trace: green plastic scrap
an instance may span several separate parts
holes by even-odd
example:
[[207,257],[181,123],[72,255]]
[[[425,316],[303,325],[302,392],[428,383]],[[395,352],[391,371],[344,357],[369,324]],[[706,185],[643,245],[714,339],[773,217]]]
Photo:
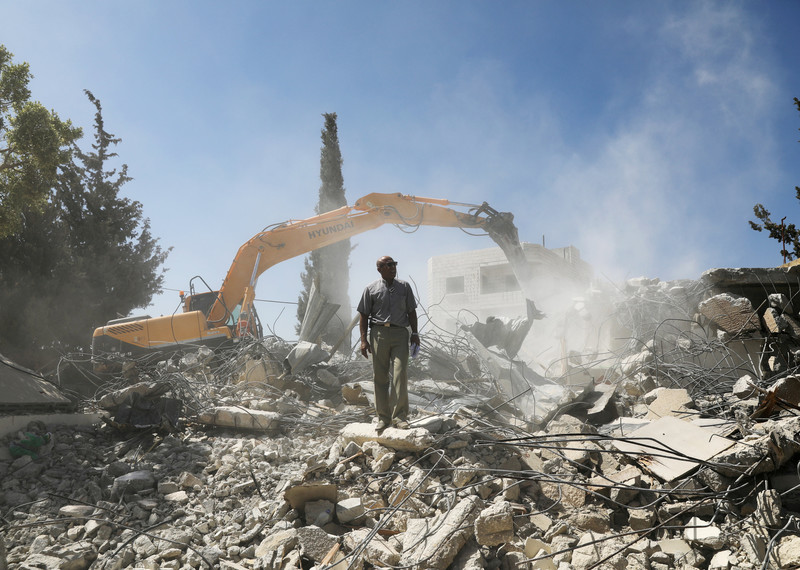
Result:
[[9,451],[12,457],[17,458],[27,454],[36,460],[38,457],[37,451],[44,445],[50,441],[50,433],[43,436],[29,432],[25,432],[22,438],[17,441],[13,442],[9,445]]

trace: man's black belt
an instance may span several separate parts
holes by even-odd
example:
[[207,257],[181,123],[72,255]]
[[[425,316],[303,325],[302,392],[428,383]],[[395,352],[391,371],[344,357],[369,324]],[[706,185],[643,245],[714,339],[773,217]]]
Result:
[[388,322],[386,323],[373,323],[372,322],[371,327],[390,327],[403,328],[407,328],[400,325],[393,324],[393,323]]

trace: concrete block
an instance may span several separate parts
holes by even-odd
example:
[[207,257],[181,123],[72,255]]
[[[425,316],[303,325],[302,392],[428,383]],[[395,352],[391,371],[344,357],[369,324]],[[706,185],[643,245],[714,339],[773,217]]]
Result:
[[476,541],[483,546],[494,546],[513,540],[514,536],[513,513],[510,502],[504,501],[493,504],[482,510],[476,519],[474,524]]
[[548,557],[552,552],[552,547],[544,541],[529,536],[525,541],[523,553],[527,559],[539,559],[529,563],[528,568],[539,570],[557,570],[557,566],[553,559]]
[[723,550],[718,552],[713,555],[708,567],[711,570],[728,570],[731,564],[732,550]]
[[[734,441],[718,436],[712,431],[670,416],[666,416],[629,434],[630,440],[618,440],[613,442],[614,446],[624,453],[631,453],[633,458],[641,465],[665,481],[671,481],[677,479],[696,467],[699,461],[707,460],[735,445]],[[698,462],[686,459],[695,458]],[[636,443],[641,440],[642,444]]]
[[629,525],[632,530],[639,531],[649,529],[653,527],[656,517],[656,513],[651,509],[634,509],[628,509],[629,519]]
[[800,376],[791,375],[780,379],[773,384],[768,391],[773,393],[780,399],[795,405],[800,404]]
[[784,313],[782,316],[788,327],[787,331],[794,339],[800,338],[800,323],[795,316]]
[[572,553],[572,558],[571,563],[574,568],[579,569],[584,569],[598,563],[602,556],[603,540],[603,535],[590,531],[581,535],[575,549]]
[[572,519],[572,523],[576,528],[587,531],[592,531],[600,533],[610,532],[612,512],[594,509],[584,509],[575,513]]
[[773,559],[777,562],[780,568],[797,568],[800,564],[800,536],[792,535],[787,536],[783,536],[779,541],[776,549],[773,555]]
[[87,505],[65,505],[59,509],[59,516],[77,518],[89,517],[94,513],[95,509],[93,506]]

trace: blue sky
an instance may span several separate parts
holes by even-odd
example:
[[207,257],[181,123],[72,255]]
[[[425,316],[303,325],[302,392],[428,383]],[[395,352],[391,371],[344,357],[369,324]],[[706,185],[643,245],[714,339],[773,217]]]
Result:
[[[31,0],[5,3],[0,21],[0,43],[31,66],[33,98],[91,133],[94,110],[82,91],[89,88],[102,102],[106,129],[122,139],[116,150],[133,177],[123,194],[141,202],[161,245],[174,248],[167,262],[166,290],[147,311],[151,314],[171,314],[190,278],[200,274],[212,287],[220,285],[239,246],[267,225],[313,215],[319,188],[319,154],[324,112],[337,112],[347,202],[372,192],[397,192],[493,206],[514,213],[523,240],[555,247],[575,245],[600,279],[618,282],[629,277],[698,278],[706,268],[780,265],[777,243],[749,229],[753,205],[760,201],[776,216],[800,223],[793,187],[800,184],[800,117],[791,100],[800,96],[799,2],[782,0],[768,2],[548,1],[329,2],[203,1],[77,2]],[[390,225],[353,239],[350,292],[354,303],[364,284],[375,277],[374,260],[387,252],[400,261],[399,274],[416,282],[423,304],[427,304],[426,265],[430,256],[493,246],[488,238],[466,236],[455,229],[424,228],[408,236]],[[265,272],[258,284],[258,299],[296,301],[303,259],[294,259]],[[261,319],[289,339],[293,334],[295,306],[260,302]]]

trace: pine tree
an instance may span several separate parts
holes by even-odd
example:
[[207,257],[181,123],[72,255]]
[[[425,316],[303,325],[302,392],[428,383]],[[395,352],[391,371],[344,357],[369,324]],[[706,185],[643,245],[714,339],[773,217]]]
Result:
[[[310,252],[305,261],[305,271],[300,275],[304,287],[298,299],[298,330],[305,314],[311,285],[316,278],[319,285],[319,292],[331,303],[340,304],[340,309],[329,324],[322,340],[332,344],[336,342],[349,324],[350,318],[350,305],[348,293],[349,283],[349,256],[351,248],[349,239]],[[325,127],[321,132],[322,144],[320,162],[320,173],[321,183],[316,213],[321,214],[347,205],[342,172],[342,158],[339,143],[336,113],[324,113]]]
[[53,366],[62,353],[89,349],[92,329],[112,318],[125,315],[133,309],[146,306],[162,286],[164,272],[159,269],[167,255],[150,233],[149,221],[143,218],[141,203],[118,196],[122,186],[131,179],[124,164],[119,171],[109,169],[108,162],[117,155],[109,150],[120,141],[105,131],[100,102],[87,90],[88,99],[95,105],[95,141],[90,152],[85,152],[75,145],[73,149],[74,160],[62,165],[56,185],[44,207],[27,209],[17,232],[0,241],[0,322],[0,347],[8,357],[31,368],[42,369]]

